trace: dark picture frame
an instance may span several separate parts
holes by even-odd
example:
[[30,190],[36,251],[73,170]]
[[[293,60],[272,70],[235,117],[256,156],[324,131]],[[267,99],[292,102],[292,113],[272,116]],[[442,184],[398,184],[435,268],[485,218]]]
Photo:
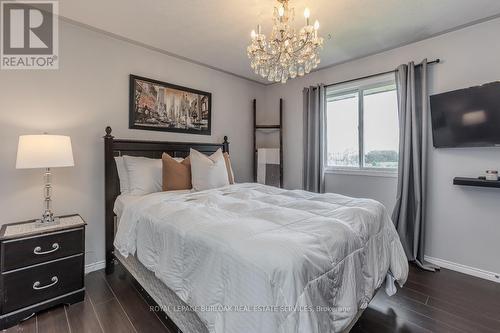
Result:
[[131,74],[129,86],[129,129],[135,129],[148,130],[205,135],[211,135],[211,121],[212,115],[211,111],[212,95],[211,93],[172,84]]

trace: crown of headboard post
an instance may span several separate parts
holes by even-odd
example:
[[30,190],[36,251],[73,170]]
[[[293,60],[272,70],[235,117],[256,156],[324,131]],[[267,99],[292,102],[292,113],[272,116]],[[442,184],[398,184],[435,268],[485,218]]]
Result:
[[192,148],[206,154],[212,154],[220,148],[225,152],[229,152],[229,144],[228,137],[224,135],[224,141],[221,143],[203,143],[181,142],[132,140],[126,139],[115,139],[112,133],[112,128],[108,125],[105,130],[104,142],[105,178],[105,233],[106,273],[112,273],[114,264],[114,249],[113,245],[116,227],[115,216],[113,211],[115,201],[120,193],[119,179],[115,161],[115,157],[125,155],[149,157],[150,158],[160,158],[164,151],[174,157],[188,157],[190,148]]

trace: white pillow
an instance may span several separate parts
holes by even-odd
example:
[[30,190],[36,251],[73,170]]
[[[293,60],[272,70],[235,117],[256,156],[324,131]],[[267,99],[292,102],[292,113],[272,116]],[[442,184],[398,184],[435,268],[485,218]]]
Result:
[[145,195],[151,193],[162,191],[162,159],[153,159],[141,157],[124,156],[125,165],[129,178],[129,190],[131,195]]
[[128,194],[130,192],[129,183],[129,178],[127,170],[124,163],[125,163],[123,157],[119,156],[121,157],[115,157],[116,167],[117,165],[117,171],[119,179],[120,185],[120,193],[124,194]]
[[208,156],[193,149],[190,149],[191,171],[192,183],[193,189],[198,191],[221,187],[229,185],[228,175],[224,157],[221,149],[218,149],[215,153],[210,156]]

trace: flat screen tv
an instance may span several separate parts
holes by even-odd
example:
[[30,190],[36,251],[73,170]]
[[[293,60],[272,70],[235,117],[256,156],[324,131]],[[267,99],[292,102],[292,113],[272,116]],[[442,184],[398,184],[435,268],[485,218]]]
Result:
[[448,147],[488,147],[495,146],[500,147],[500,81],[487,84],[431,96],[430,100],[434,148]]

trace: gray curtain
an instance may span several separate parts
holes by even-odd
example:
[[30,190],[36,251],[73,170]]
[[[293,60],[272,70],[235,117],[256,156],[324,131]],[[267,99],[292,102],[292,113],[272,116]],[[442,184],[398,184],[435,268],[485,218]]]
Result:
[[315,192],[324,193],[324,174],[323,165],[325,150],[324,138],[325,134],[325,89],[324,85],[312,86],[303,90],[304,112],[303,110],[304,120],[303,122],[304,126],[304,145],[303,188],[308,191]]
[[397,199],[392,217],[409,261],[415,261],[422,269],[434,270],[438,267],[424,262],[427,172],[427,157],[429,118],[427,76],[427,60],[424,60],[421,65],[416,65],[412,62],[407,65],[400,65],[396,71],[396,79],[398,99],[399,127],[399,161]]

